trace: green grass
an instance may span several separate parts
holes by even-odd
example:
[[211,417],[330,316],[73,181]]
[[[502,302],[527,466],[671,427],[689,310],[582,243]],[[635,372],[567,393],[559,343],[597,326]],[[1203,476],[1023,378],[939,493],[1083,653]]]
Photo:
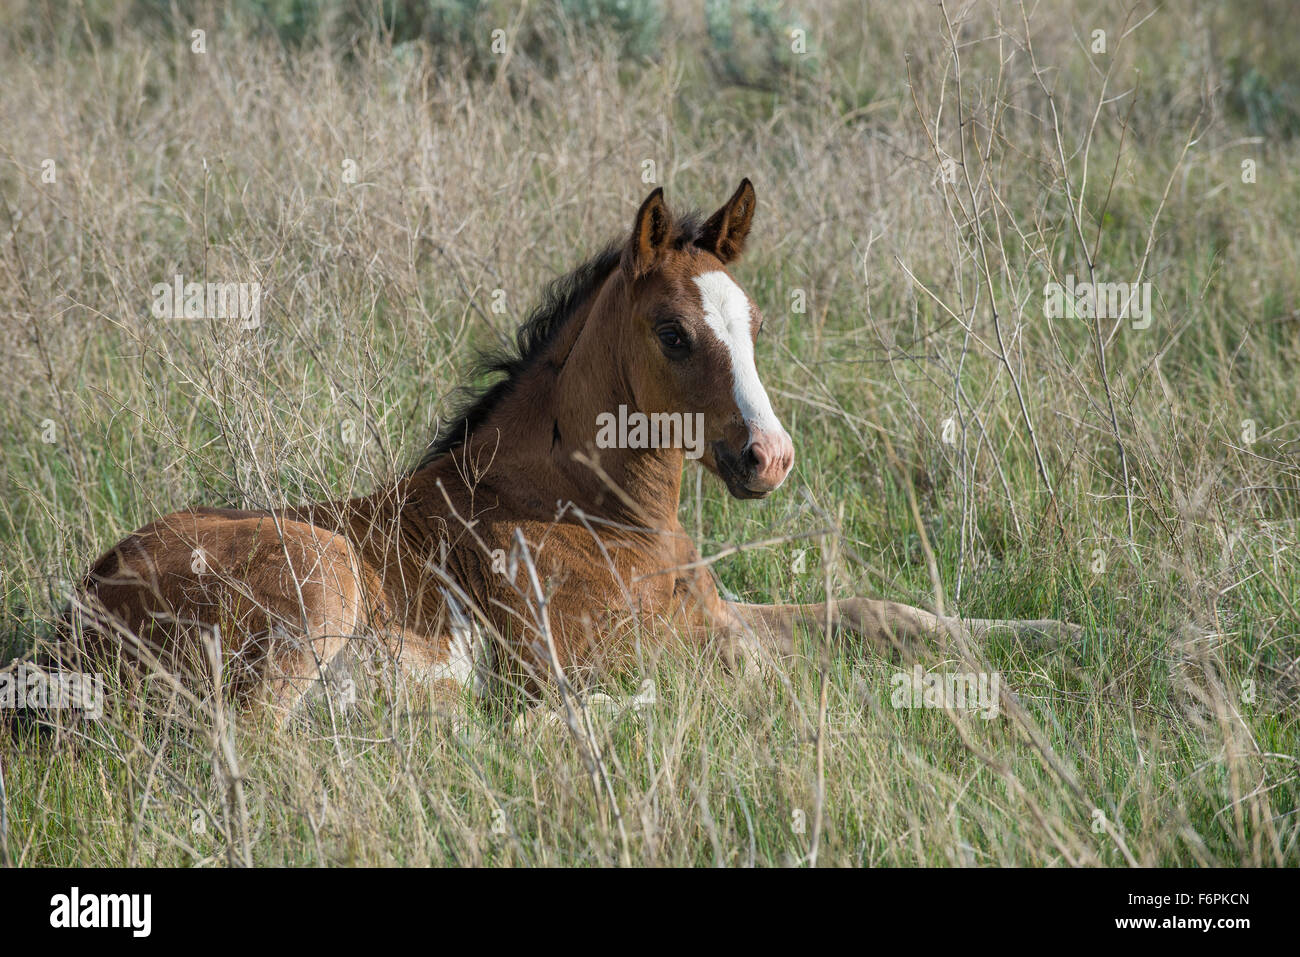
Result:
[[[1284,8],[1263,2],[1194,19],[1164,8],[1120,43],[1126,8],[1062,1],[1030,18],[1034,54],[1058,109],[1062,170],[1048,101],[1028,65],[1019,8],[953,25],[961,56],[961,102],[943,13],[927,3],[888,11],[837,2],[801,13],[817,57],[738,87],[718,79],[703,21],[687,4],[669,4],[644,56],[590,32],[530,25],[502,80],[464,40],[391,50],[381,38],[345,47],[336,35],[269,37],[235,19],[211,28],[205,56],[127,3],[91,4],[88,36],[18,4],[0,48],[0,375],[0,652],[19,656],[48,634],[65,586],[106,546],[157,515],[194,503],[263,506],[367,491],[416,459],[470,368],[470,349],[514,329],[545,282],[629,227],[652,158],[671,205],[717,206],[746,174],[759,189],[758,219],[736,276],[766,313],[759,369],[797,449],[796,473],[771,500],[741,503],[688,468],[680,516],[708,556],[733,543],[789,539],[718,560],[720,582],[746,601],[822,600],[825,590],[933,604],[921,536],[932,545],[947,607],[975,617],[1060,617],[1086,625],[1084,641],[1061,649],[994,638],[970,650],[935,649],[929,669],[996,671],[1020,704],[996,717],[891,707],[892,660],[811,634],[783,675],[735,677],[702,652],[651,652],[601,689],[622,698],[652,677],[658,703],[597,726],[598,766],[569,734],[479,711],[460,732],[439,724],[418,690],[364,681],[358,705],[332,720],[318,701],[298,726],[274,735],[240,717],[183,712],[165,722],[119,707],[68,744],[20,734],[0,745],[9,823],[7,859],[23,865],[196,864],[776,865],[809,863],[819,806],[818,865],[1295,865],[1300,862],[1300,590],[1296,382],[1300,150],[1293,136],[1296,55]],[[1101,280],[1153,282],[1153,324],[1106,340],[1104,380],[1088,323],[1043,316],[1043,283],[1088,273],[1075,212]],[[190,278],[264,283],[262,328],[153,319],[148,288],[180,271]],[[972,183],[943,184],[931,135],[945,156],[965,155]],[[1105,26],[1111,52],[1090,58],[1084,36]],[[1257,160],[1257,182],[1242,183],[1240,160]],[[41,182],[44,159],[56,159],[57,182]],[[1206,105],[1200,80],[1221,78]]]

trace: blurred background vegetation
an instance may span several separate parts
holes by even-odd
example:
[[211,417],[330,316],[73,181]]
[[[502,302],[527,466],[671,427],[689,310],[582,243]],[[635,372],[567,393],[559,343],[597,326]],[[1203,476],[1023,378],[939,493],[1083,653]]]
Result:
[[[285,50],[324,45],[345,55],[379,37],[396,48],[411,43],[441,63],[490,73],[500,63],[487,42],[494,30],[510,31],[513,54],[555,72],[575,37],[605,42],[630,59],[657,60],[687,40],[714,83],[793,93],[791,77],[859,88],[860,76],[845,76],[835,68],[867,48],[863,31],[889,32],[897,10],[916,5],[863,2],[828,6],[765,0],[528,0],[520,3],[503,0],[230,0],[78,0],[70,3],[36,4],[4,0],[5,43],[36,59],[110,45],[125,32],[137,32],[153,40],[171,39],[196,25],[233,34],[274,37]],[[1251,134],[1294,137],[1299,121],[1300,59],[1284,40],[1300,29],[1300,14],[1289,0],[1176,0],[1161,6],[1162,15],[1180,22],[1169,43],[1136,44],[1132,65],[1171,107],[1183,99],[1189,79],[1202,84]],[[1122,9],[1099,0],[1072,5],[1080,16]],[[797,54],[790,49],[793,30],[805,31],[805,52]],[[989,4],[1009,19],[1019,17],[1012,3]],[[829,20],[841,29],[811,33]],[[886,45],[872,36],[870,46]]]

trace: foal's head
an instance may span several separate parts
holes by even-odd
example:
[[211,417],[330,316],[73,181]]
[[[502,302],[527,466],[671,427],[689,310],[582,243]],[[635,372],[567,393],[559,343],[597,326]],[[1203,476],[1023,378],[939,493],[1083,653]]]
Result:
[[752,222],[757,197],[747,178],[727,203],[699,227],[678,227],[664,202],[662,189],[656,189],[642,204],[620,262],[630,330],[625,331],[626,374],[641,412],[703,414],[703,464],[723,480],[734,497],[759,499],[781,485],[792,468],[794,456],[792,441],[776,416],[756,368],[754,347],[763,319],[757,307],[725,268],[740,256]]

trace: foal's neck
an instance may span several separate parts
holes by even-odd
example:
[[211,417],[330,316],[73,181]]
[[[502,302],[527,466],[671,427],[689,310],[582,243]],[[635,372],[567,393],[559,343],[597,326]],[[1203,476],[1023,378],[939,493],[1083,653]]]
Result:
[[629,364],[626,309],[617,279],[611,278],[585,303],[576,310],[549,348],[519,374],[512,388],[453,456],[468,455],[492,463],[484,477],[490,483],[493,474],[516,477],[528,486],[527,495],[551,508],[558,502],[568,503],[592,517],[656,533],[676,529],[684,455],[681,449],[597,448],[598,416],[605,411],[617,415],[620,405],[638,411],[628,374]]
[[684,456],[681,449],[597,448],[598,419],[604,412],[617,416],[622,406],[630,413],[640,411],[628,374],[633,362],[624,306],[607,283],[583,314],[575,315],[572,348],[557,356],[550,384],[539,383],[548,393],[549,413],[553,421],[551,458],[572,489],[575,504],[629,525],[664,530],[676,527]]

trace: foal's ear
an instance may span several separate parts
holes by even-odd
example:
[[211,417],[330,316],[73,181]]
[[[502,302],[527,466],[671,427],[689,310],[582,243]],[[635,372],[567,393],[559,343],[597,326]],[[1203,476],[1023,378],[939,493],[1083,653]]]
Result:
[[654,190],[643,203],[637,213],[631,238],[623,256],[623,266],[631,279],[636,279],[646,274],[657,262],[668,246],[672,230],[672,219],[663,197],[663,190],[660,186]]
[[732,196],[704,225],[696,245],[711,252],[725,265],[741,255],[751,225],[756,204],[756,193],[749,179],[745,178]]

